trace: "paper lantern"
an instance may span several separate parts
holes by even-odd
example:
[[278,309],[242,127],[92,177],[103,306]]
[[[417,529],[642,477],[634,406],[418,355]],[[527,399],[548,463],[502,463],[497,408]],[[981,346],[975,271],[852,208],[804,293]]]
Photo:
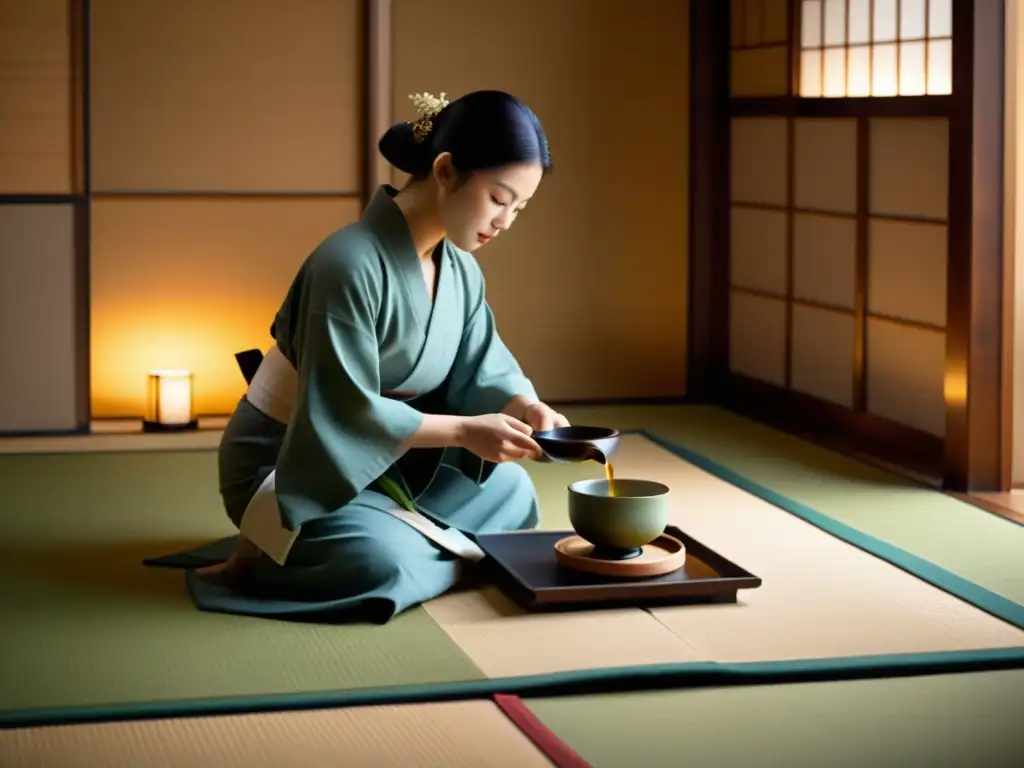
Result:
[[193,403],[193,381],[192,372],[185,370],[160,370],[149,372],[148,377],[146,413],[143,426],[145,431],[166,431],[196,429],[197,425]]

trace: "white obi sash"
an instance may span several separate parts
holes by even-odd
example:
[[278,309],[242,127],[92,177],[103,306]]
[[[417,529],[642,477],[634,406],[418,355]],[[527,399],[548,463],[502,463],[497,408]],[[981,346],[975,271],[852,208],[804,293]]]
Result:
[[[283,565],[302,527],[290,531],[283,525],[277,499],[275,469],[262,483],[249,503],[241,520],[240,533],[277,563]],[[247,390],[246,399],[263,414],[283,424],[290,422],[298,395],[298,373],[275,344],[264,357]],[[460,531],[454,528],[443,529],[421,513],[402,508],[397,505],[386,511],[408,524],[442,548],[466,560],[479,561],[485,556],[482,550]]]

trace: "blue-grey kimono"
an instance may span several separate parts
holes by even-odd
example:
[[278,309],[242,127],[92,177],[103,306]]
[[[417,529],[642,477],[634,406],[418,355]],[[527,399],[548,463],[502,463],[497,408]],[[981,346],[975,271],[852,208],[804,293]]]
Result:
[[535,527],[538,517],[535,489],[523,468],[513,463],[489,464],[462,449],[401,449],[418,429],[425,413],[475,415],[502,411],[517,394],[536,400],[534,389],[497,333],[494,318],[484,296],[484,280],[475,258],[444,241],[437,250],[437,284],[433,304],[405,218],[392,198],[397,191],[385,186],[374,195],[361,220],[330,235],[303,264],[274,321],[271,332],[280,351],[299,375],[294,407],[286,424],[272,418],[243,397],[226,429],[219,454],[221,492],[228,515],[238,526],[255,492],[272,471],[276,477],[276,502],[283,528],[297,533],[283,566],[261,555],[242,593],[218,578],[189,575],[190,591],[201,609],[253,615],[300,615],[335,619],[348,615],[381,622],[452,587],[458,579],[462,561],[386,510],[396,508],[393,490],[397,487],[434,521],[470,534]]

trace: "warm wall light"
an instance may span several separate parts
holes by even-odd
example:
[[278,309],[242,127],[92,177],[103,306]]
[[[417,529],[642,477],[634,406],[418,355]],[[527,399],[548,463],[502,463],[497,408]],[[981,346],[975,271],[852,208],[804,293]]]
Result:
[[875,97],[949,95],[952,91],[952,0],[802,0],[800,7],[800,97]]
[[967,374],[965,365],[961,364],[953,368],[949,368],[944,375],[944,399],[947,406],[958,407],[963,407],[967,401]]
[[194,413],[192,385],[192,372],[185,370],[157,370],[148,373],[146,413],[144,424],[144,431],[159,431],[193,429],[197,427],[197,420]]

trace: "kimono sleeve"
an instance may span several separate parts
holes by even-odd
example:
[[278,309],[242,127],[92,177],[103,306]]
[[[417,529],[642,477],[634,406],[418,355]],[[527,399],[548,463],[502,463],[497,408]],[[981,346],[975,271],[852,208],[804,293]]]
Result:
[[420,427],[424,416],[410,405],[381,396],[375,305],[382,293],[379,279],[370,269],[321,271],[309,282],[316,282],[296,319],[292,355],[300,376],[297,400],[277,464],[277,497],[283,523],[292,531],[308,521],[336,511],[354,499],[359,492],[379,477],[404,453],[402,446]]
[[450,375],[448,397],[448,404],[454,414],[470,416],[501,412],[517,394],[537,401],[535,389],[498,333],[494,315],[485,298],[485,281],[478,268],[469,274],[467,295],[469,310],[461,341]]

